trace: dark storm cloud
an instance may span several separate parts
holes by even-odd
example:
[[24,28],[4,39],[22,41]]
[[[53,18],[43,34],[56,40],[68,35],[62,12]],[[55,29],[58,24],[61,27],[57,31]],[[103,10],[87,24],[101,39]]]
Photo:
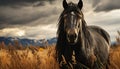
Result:
[[92,6],[96,8],[93,10],[97,12],[104,11],[112,11],[110,10],[120,9],[120,3],[119,5],[120,1],[120,0],[93,0],[93,2]]
[[37,5],[44,5],[44,2],[47,1],[51,3],[55,0],[0,0],[0,6],[12,6],[19,5],[23,6],[24,5],[28,5],[33,3],[38,2]]
[[[59,12],[57,10],[55,5],[53,5],[54,0],[45,0],[44,2],[43,0],[5,0],[4,1],[3,0],[2,1],[0,0],[0,29],[2,29],[2,28],[6,28],[6,27],[19,27],[19,26],[36,26],[36,25],[48,25],[48,23],[51,23],[51,22],[54,21],[53,18],[50,18],[51,16],[56,16],[57,13]],[[50,21],[50,19],[51,19],[52,21]],[[50,7],[51,9],[49,9]],[[49,20],[50,22],[48,22]],[[30,4],[28,5],[28,4]],[[12,7],[11,7],[12,6]],[[57,20],[57,19],[56,19]]]
[[[62,0],[0,0],[0,29],[3,28],[7,27],[11,27],[28,26],[32,26],[43,25],[47,25],[52,23],[56,23],[55,20],[56,22],[58,18],[60,13],[62,10]],[[116,9],[119,9],[120,8],[120,4],[117,3],[120,3],[120,0],[113,0],[115,1],[109,0],[91,0],[90,3],[90,5],[92,2],[92,6],[96,9],[93,10],[97,12],[102,11],[108,11]],[[88,8],[89,9],[88,11],[92,9],[90,7],[90,9]],[[85,4],[88,5],[89,3]],[[70,0],[66,0],[68,1]]]

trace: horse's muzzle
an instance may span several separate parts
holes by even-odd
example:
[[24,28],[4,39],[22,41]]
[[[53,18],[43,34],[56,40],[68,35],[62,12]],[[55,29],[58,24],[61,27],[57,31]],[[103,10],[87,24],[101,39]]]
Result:
[[77,41],[77,34],[68,34],[67,37],[68,43],[73,44],[75,44]]

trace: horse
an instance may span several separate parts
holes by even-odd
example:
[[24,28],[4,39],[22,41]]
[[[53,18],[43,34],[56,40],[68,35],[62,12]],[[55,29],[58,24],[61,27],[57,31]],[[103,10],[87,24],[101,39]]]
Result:
[[[57,33],[57,37],[56,50],[56,59],[59,64],[61,69],[85,69],[89,68],[90,69],[98,69],[107,68],[107,64],[109,55],[110,41],[110,37],[108,33],[103,29],[101,27],[95,26],[88,26],[84,18],[84,15],[82,11],[83,4],[82,0],[79,0],[78,4],[75,4],[71,2],[69,3],[66,2],[66,0],[63,0],[63,7],[64,9],[59,18]],[[65,67],[63,61],[65,60],[66,64],[65,62],[66,66],[67,64],[66,68]],[[74,59],[73,61],[73,57],[74,55]]]

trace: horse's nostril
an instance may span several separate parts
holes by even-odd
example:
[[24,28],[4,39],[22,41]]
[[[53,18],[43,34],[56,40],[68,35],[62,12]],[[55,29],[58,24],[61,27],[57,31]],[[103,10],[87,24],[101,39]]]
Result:
[[68,38],[71,38],[73,36],[69,35],[68,34]]
[[68,38],[74,39],[78,36],[75,34],[71,35],[68,35]]
[[74,34],[74,38],[78,37],[76,36],[78,35]]

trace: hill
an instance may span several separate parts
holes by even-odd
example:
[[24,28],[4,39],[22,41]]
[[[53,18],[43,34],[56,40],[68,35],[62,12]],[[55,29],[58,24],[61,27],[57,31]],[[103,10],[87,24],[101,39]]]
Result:
[[8,44],[14,45],[15,42],[17,42],[23,46],[31,46],[29,45],[36,46],[45,46],[47,44],[52,45],[50,44],[55,44],[57,40],[57,38],[53,37],[55,38],[45,39],[38,39],[40,40],[33,39],[22,38],[24,39],[17,38],[15,37],[16,38],[12,37],[0,37],[0,43],[3,42],[6,44],[4,45],[10,45]]

